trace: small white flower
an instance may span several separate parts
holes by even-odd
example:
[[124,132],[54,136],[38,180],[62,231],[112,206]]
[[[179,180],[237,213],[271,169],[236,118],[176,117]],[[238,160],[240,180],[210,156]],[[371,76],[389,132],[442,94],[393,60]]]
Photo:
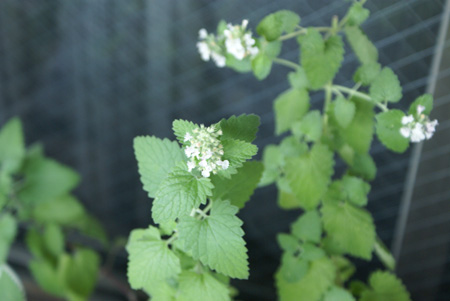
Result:
[[428,122],[425,123],[425,135],[427,139],[430,139],[433,135],[435,131],[435,127],[438,125],[438,121],[436,120]]
[[408,127],[402,127],[400,130],[401,135],[405,137],[405,138],[409,138],[411,135],[411,129]]
[[199,30],[199,38],[202,39],[206,39],[208,35],[207,31],[205,31],[207,30],[203,28]]
[[414,121],[414,117],[411,115],[406,116],[402,117],[402,120],[401,121],[403,125],[409,124],[410,123]]
[[188,146],[187,148],[186,146],[185,153],[188,158],[194,157],[198,157],[199,153],[198,147],[197,149],[195,146]]
[[215,52],[212,52],[211,55],[212,58],[214,62],[215,62],[217,67],[224,67],[226,64],[226,58],[223,56]]
[[228,168],[229,166],[229,161],[227,160],[223,160],[225,161],[218,160],[216,163],[217,165],[222,167],[223,170],[224,168],[224,170]]
[[190,133],[186,133],[184,137],[184,141],[186,142],[191,140],[193,138],[191,134]]
[[411,142],[419,142],[425,139],[425,135],[423,125],[417,122],[411,131]]
[[209,171],[205,169],[205,171],[204,169],[201,173],[203,177],[210,177],[210,171]]
[[188,167],[188,171],[190,172],[194,169],[196,165],[194,161],[188,161],[187,165]]
[[241,24],[242,29],[246,30],[244,29],[246,28],[248,24],[248,20],[246,19],[245,18],[242,22],[242,26]]
[[425,107],[421,105],[418,105],[417,108],[417,113],[418,115],[422,114],[422,113],[425,109]]
[[[207,43],[205,42],[199,42],[196,44],[199,52],[201,56],[202,60],[207,61],[209,61],[211,56],[215,53],[212,53]],[[214,60],[214,57],[213,58]]]

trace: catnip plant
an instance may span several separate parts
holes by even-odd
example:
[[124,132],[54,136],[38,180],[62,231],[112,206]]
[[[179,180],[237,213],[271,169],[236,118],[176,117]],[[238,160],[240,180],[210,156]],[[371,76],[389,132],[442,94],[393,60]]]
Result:
[[[378,51],[359,26],[369,17],[370,11],[363,7],[365,0],[354,1],[343,18],[333,17],[330,26],[305,28],[300,25],[300,16],[291,11],[281,10],[267,16],[255,27],[260,38],[253,38],[246,19],[239,25],[226,24],[223,20],[219,23],[216,34],[208,34],[205,29],[200,29],[197,47],[203,61],[212,59],[218,67],[229,67],[239,72],[251,72],[261,81],[268,76],[274,63],[293,69],[286,77],[291,87],[274,100],[275,135],[285,135],[278,145],[267,145],[263,151],[264,172],[258,186],[275,184],[278,189],[278,205],[284,209],[303,209],[302,214],[291,226],[290,233],[281,233],[276,237],[283,252],[275,278],[279,300],[410,300],[409,294],[399,279],[393,273],[396,261],[377,236],[372,215],[365,208],[371,187],[369,183],[376,175],[375,163],[369,153],[374,134],[390,150],[401,154],[411,144],[432,138],[438,122],[429,118],[433,105],[433,97],[426,93],[412,102],[407,113],[391,107],[402,99],[402,89],[397,76],[390,67],[382,67],[378,61]],[[354,86],[348,87],[332,83],[345,57],[344,37],[360,63],[353,76]],[[353,257],[369,261],[374,253],[388,270],[372,272],[367,283],[352,278],[356,268],[349,259]],[[290,61],[279,57],[283,42],[295,38],[299,47],[298,61]],[[310,93],[322,92],[323,98],[323,110],[311,109]],[[334,168],[336,160],[343,160],[347,169],[338,175]]]
[[4,125],[0,132],[0,299],[16,301],[26,300],[26,295],[19,277],[7,263],[10,247],[20,232],[25,233],[25,242],[32,256],[28,264],[32,275],[43,290],[54,296],[74,301],[86,300],[93,290],[97,280],[100,258],[97,252],[75,241],[68,241],[67,236],[77,233],[97,240],[106,246],[108,242],[105,233],[96,219],[91,216],[71,192],[79,183],[80,177],[74,170],[44,155],[42,146],[38,143],[26,149],[22,127],[19,119],[13,118]]

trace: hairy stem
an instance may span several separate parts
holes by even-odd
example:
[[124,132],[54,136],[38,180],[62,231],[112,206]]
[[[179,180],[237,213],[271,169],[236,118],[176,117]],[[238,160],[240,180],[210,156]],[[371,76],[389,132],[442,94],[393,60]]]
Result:
[[296,37],[300,35],[305,34],[307,33],[307,29],[300,27],[301,28],[297,31],[291,32],[291,33],[280,36],[277,40],[280,41],[282,41],[290,39]]
[[274,58],[273,61],[275,63],[291,68],[295,70],[296,70],[301,66],[297,64],[288,60],[283,59],[279,58]]
[[361,92],[357,91],[354,89],[343,86],[338,85],[334,85],[331,87],[332,91],[333,91],[339,94],[341,92],[345,93],[349,95],[349,97],[355,96],[357,97],[365,100],[371,102],[379,108],[384,112],[388,111],[387,105],[381,103],[373,102],[372,98],[368,94]]

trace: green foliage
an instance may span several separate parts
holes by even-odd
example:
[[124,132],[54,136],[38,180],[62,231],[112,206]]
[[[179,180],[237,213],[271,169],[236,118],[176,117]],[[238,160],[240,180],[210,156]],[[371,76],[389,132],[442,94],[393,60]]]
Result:
[[370,11],[368,9],[364,8],[362,3],[360,2],[354,2],[350,8],[346,16],[347,20],[347,24],[351,26],[358,26],[362,24],[369,16],[370,15]]
[[408,114],[412,115],[416,115],[417,113],[417,107],[420,105],[424,107],[425,107],[423,114],[428,115],[429,115],[431,111],[433,108],[433,98],[431,94],[425,94],[416,98],[414,102],[410,105],[408,112]]
[[6,265],[0,265],[0,299],[5,301],[9,300],[14,301],[26,301],[25,296],[22,285],[16,274],[12,271],[10,267]]
[[382,301],[389,300],[402,301],[406,301],[411,300],[409,294],[404,286],[400,280],[392,274],[388,272],[384,271],[375,271],[370,277],[369,281],[371,289],[363,291],[361,297],[360,301]]
[[266,78],[270,73],[272,66],[272,61],[268,56],[263,53],[259,53],[252,61],[252,67],[253,73],[258,80],[262,80]]
[[388,249],[379,238],[377,238],[375,243],[374,248],[375,253],[380,260],[385,266],[387,268],[391,270],[392,271],[394,271],[395,267],[396,264],[395,259],[391,253]]
[[289,89],[281,94],[276,98],[274,102],[275,122],[275,131],[277,135],[279,135],[290,129],[294,122],[300,121],[309,109],[309,95],[305,89]]
[[379,74],[381,70],[381,65],[378,63],[374,61],[369,61],[358,68],[355,73],[353,79],[355,82],[359,82],[363,85],[365,86],[369,86],[376,79]]
[[[319,144],[315,144],[307,154],[294,158],[288,158],[285,168],[286,176],[290,187],[301,207],[308,210],[313,209],[318,205],[321,197],[326,191],[333,172],[334,161],[332,152],[324,145]],[[297,184],[301,182],[301,186]]]
[[191,253],[194,259],[198,259],[204,264],[220,273],[234,278],[243,279],[248,278],[249,272],[248,273],[247,250],[245,247],[245,241],[241,238],[244,234],[241,228],[242,221],[234,215],[238,212],[238,208],[225,201],[214,201],[211,209],[211,213],[205,218],[200,220],[190,216],[186,216],[180,219],[179,228],[179,236],[183,244],[186,251]]
[[260,124],[260,118],[253,114],[247,115],[243,114],[237,117],[233,116],[227,119],[222,119],[220,122],[220,126],[223,132],[222,139],[233,139],[240,140],[251,143],[256,137],[257,130]]
[[[161,184],[167,177],[176,164],[185,158],[184,154],[176,142],[172,142],[167,139],[162,140],[155,137],[136,137],[134,140],[134,145],[135,155],[138,162],[139,172],[144,189],[148,192],[149,197],[154,198]],[[182,124],[181,121],[174,121],[174,126]],[[184,141],[184,132],[180,135],[182,135],[181,141]]]
[[334,113],[337,123],[343,128],[347,128],[348,126],[352,121],[355,114],[355,105],[353,102],[346,100],[344,97],[340,96],[336,98],[334,108]]
[[207,196],[211,196],[213,187],[209,178],[198,178],[187,170],[187,168],[184,163],[175,167],[161,183],[152,206],[152,216],[156,223],[166,222],[180,217],[189,213],[191,209],[205,203]]
[[257,147],[250,143],[244,141],[232,139],[223,139],[222,142],[224,153],[223,158],[230,162],[230,167],[226,170],[220,172],[222,173],[219,174],[229,177],[229,175],[237,172],[237,168],[241,167],[245,161],[250,159],[252,157],[257,153]]
[[293,235],[299,239],[306,242],[310,242],[319,243],[322,235],[322,228],[321,221],[319,213],[315,210],[307,212],[301,216],[293,223],[291,227]]
[[295,13],[291,11],[285,10],[280,10],[267,16],[258,24],[257,29],[258,34],[265,37],[267,41],[271,41],[275,40],[279,38],[283,32],[289,33],[294,31],[295,27],[300,23],[300,17]]
[[309,87],[310,85],[306,74],[304,68],[300,67],[294,72],[290,72],[288,75],[288,80],[290,84],[293,89],[305,89]]
[[359,178],[345,175],[342,179],[341,183],[342,185],[342,189],[347,200],[354,205],[361,207],[367,205],[367,200],[368,202],[367,195],[370,190],[370,185]]
[[352,294],[345,290],[345,289],[335,286],[333,286],[325,295],[323,300],[326,301],[355,301],[355,299],[352,295]]
[[310,84],[310,88],[314,90],[320,89],[327,83],[333,79],[340,67],[343,59],[344,49],[341,37],[339,36],[332,36],[325,41],[315,28],[308,28],[307,34],[303,36],[299,36],[298,41],[301,46],[301,64],[304,69]]
[[18,118],[13,118],[6,123],[2,128],[0,132],[0,167],[3,172],[9,173],[13,173],[18,171],[21,166],[23,159],[25,155],[25,150],[24,139],[22,129],[22,124]]
[[378,75],[373,82],[370,87],[370,96],[374,102],[392,102],[397,103],[402,97],[402,89],[399,81],[397,76],[389,67],[384,67]]
[[10,246],[15,238],[17,230],[17,223],[13,216],[9,214],[0,215],[0,266],[6,261],[9,251]]
[[378,52],[376,48],[359,27],[351,26],[345,27],[345,34],[348,41],[353,50],[361,63],[362,64],[367,64],[377,62],[378,58]]
[[212,300],[223,301],[231,300],[229,296],[229,292],[227,286],[222,283],[211,275],[207,273],[199,274],[195,272],[185,271],[180,276],[179,280],[180,290],[180,294],[177,300],[182,301],[192,301],[190,300],[208,301]]
[[376,127],[376,131],[378,139],[389,149],[396,152],[402,153],[408,148],[409,144],[409,139],[403,137],[400,133],[400,129],[402,126],[401,120],[405,115],[402,111],[398,110],[392,110],[380,113],[376,115],[376,119],[377,123]]
[[305,141],[311,142],[315,142],[319,140],[322,134],[322,116],[318,110],[314,110],[309,112],[299,121],[293,124],[291,129],[294,135],[300,138],[304,138]]

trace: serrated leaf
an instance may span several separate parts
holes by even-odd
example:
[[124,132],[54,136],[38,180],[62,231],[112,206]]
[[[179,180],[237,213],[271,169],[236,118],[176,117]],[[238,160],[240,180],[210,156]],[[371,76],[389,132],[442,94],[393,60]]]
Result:
[[272,66],[272,60],[268,56],[263,53],[259,53],[252,61],[251,64],[254,76],[259,80],[262,80],[266,78],[270,73]]
[[425,94],[416,98],[409,108],[408,114],[413,115],[417,115],[417,109],[418,105],[425,107],[425,109],[422,114],[429,115],[430,113],[433,108],[433,96],[430,94]]
[[179,277],[179,296],[176,300],[183,301],[190,301],[194,300],[203,301],[226,301],[231,300],[229,293],[228,287],[209,274],[206,273],[200,274],[190,271],[183,271]]
[[321,258],[325,256],[326,256],[326,254],[324,250],[310,243],[304,243],[302,246],[302,251],[300,257],[301,258],[307,261],[313,261]]
[[24,290],[17,275],[9,266],[5,265],[0,265],[0,299],[7,301],[25,301],[25,295]]
[[378,53],[377,49],[359,27],[353,26],[347,26],[345,29],[345,34],[348,41],[351,47],[361,63],[366,64],[373,62],[377,62],[378,58]]
[[297,137],[293,136],[288,136],[282,140],[279,146],[279,148],[283,157],[283,166],[286,158],[293,157],[297,157],[302,155],[308,152],[309,150],[307,143],[301,142],[300,141]]
[[256,30],[258,34],[265,37],[269,41],[273,41],[280,37],[283,32],[291,33],[300,22],[300,17],[295,13],[291,11],[285,10],[280,10],[265,17],[258,25]]
[[396,152],[401,153],[407,149],[409,145],[409,139],[401,135],[400,130],[402,126],[401,120],[405,115],[402,111],[393,109],[386,112],[383,112],[376,115],[376,131],[378,139],[389,149]]
[[283,278],[283,280],[290,283],[299,281],[306,275],[308,271],[309,265],[308,261],[304,260],[293,255],[289,253],[283,253],[281,260],[281,264],[279,272]]
[[299,67],[295,72],[290,72],[288,75],[288,80],[290,84],[293,89],[307,89],[310,85],[306,74],[303,68]]
[[374,128],[374,115],[373,106],[370,102],[353,97],[350,101],[352,101],[355,105],[356,110],[352,122],[345,128],[339,128],[339,132],[342,138],[358,153],[367,153],[370,147],[372,140]]
[[292,235],[287,234],[283,233],[279,233],[278,235],[277,233],[277,241],[282,250],[286,251],[288,253],[293,254],[296,252],[300,250],[300,245],[298,239]]
[[376,166],[374,161],[370,155],[362,153],[363,154],[357,153],[356,153],[353,159],[353,165],[351,166],[350,173],[363,178],[369,181],[374,179],[376,174]]
[[267,145],[263,151],[263,160],[264,170],[261,177],[260,181],[259,186],[263,186],[268,185],[274,182],[279,177],[281,170],[280,169],[284,162],[282,153],[279,147],[275,145]]
[[58,274],[58,268],[53,267],[51,263],[47,261],[42,259],[38,260],[34,259],[36,260],[31,260],[29,264],[29,268],[34,278],[41,288],[42,288],[49,293],[60,297],[64,297],[65,290],[63,285],[62,280]]
[[300,281],[290,283],[284,280],[279,270],[275,276],[280,301],[319,301],[323,295],[330,287],[333,283],[335,276],[335,269],[331,261],[326,258],[321,258],[321,259],[311,262],[310,267],[306,275],[299,280]]
[[26,166],[24,171],[25,177],[25,182],[23,188],[19,191],[18,196],[20,200],[27,204],[31,204],[36,205],[42,202],[51,201],[60,196],[68,194],[71,190],[77,186],[80,180],[79,175],[72,169],[54,160],[41,158],[41,159],[31,161]]
[[293,194],[288,182],[286,178],[282,177],[277,180],[276,184],[278,189],[278,197],[277,201],[280,208],[288,210],[291,209],[301,208],[300,202],[297,199]]
[[152,206],[152,217],[156,223],[160,223],[170,221],[190,213],[192,209],[198,207],[200,204],[205,202],[207,196],[211,196],[213,187],[209,178],[198,178],[188,171],[184,163],[181,165],[175,167],[171,173],[169,173],[165,180],[161,183]]
[[318,110],[309,111],[300,121],[294,123],[291,128],[292,133],[297,137],[304,137],[305,140],[309,142],[314,142],[319,140],[322,134],[322,116]]
[[340,67],[343,59],[344,51],[342,40],[340,36],[332,36],[324,41],[320,33],[315,28],[308,28],[307,35],[299,36],[298,40],[301,46],[301,64],[304,69],[310,84],[310,88],[314,90],[320,89],[327,83],[333,79]]
[[286,177],[294,195],[299,201],[301,207],[307,210],[314,209],[318,204],[322,196],[326,191],[332,175],[334,163],[333,154],[325,145],[315,144],[309,153],[303,155],[297,158],[287,158],[285,167]]
[[229,160],[229,165],[228,169],[219,171],[221,172],[218,173],[229,177],[229,175],[236,173],[238,168],[242,166],[244,162],[250,159],[257,153],[258,148],[254,145],[250,143],[244,141],[232,139],[222,139],[221,142],[222,142],[224,154],[222,158],[224,160]]
[[[171,170],[175,167],[177,163],[185,159],[185,155],[176,142],[166,139],[162,140],[153,136],[143,136],[134,138],[134,148],[135,154],[138,164],[138,169],[144,190],[148,192],[149,197],[154,198],[158,189],[161,184],[167,177]],[[177,119],[174,123],[177,121],[182,122]]]
[[355,301],[355,299],[350,292],[341,287],[333,286],[325,295],[323,301]]
[[336,98],[334,108],[334,113],[336,120],[341,127],[346,128],[351,122],[352,121],[355,114],[355,105],[353,102],[346,100],[344,97],[340,96]]
[[187,216],[181,218],[179,224],[179,239],[183,241],[184,247],[187,251],[192,253],[193,258],[199,260],[206,265],[220,273],[233,278],[243,279],[247,279],[249,274],[248,270],[247,251],[245,246],[245,242],[242,238],[244,233],[241,227],[243,222],[236,216],[238,208],[225,201],[215,201],[212,206],[210,215],[203,220],[199,220],[193,217]]
[[174,120],[172,124],[172,128],[175,135],[180,144],[184,145],[184,138],[187,132],[191,133],[195,129],[199,126],[189,121],[178,119],[179,120]]
[[169,248],[166,242],[160,239],[158,229],[151,227],[148,229],[136,229],[131,232],[129,241],[126,247],[129,254],[128,261],[128,281],[133,289],[138,289],[143,288],[155,281],[163,280],[175,276],[181,272],[180,261],[176,255]]
[[293,123],[300,120],[306,114],[309,109],[310,104],[309,101],[309,96],[308,92],[304,89],[289,89],[281,94],[276,98],[274,102],[275,122],[275,131],[277,135],[279,135],[288,130],[289,130]]
[[366,211],[356,207],[346,202],[326,202],[321,209],[323,225],[327,233],[331,236],[333,241],[338,244],[341,249],[347,253],[363,259],[370,260],[372,256],[372,252],[375,241],[375,227],[371,215]]
[[354,2],[350,8],[346,16],[347,18],[347,24],[351,26],[358,26],[362,24],[369,16],[370,15],[370,11],[368,9],[364,8],[362,3],[358,2]]
[[367,196],[370,190],[370,185],[359,178],[346,175],[343,177],[341,182],[343,191],[345,194],[348,201],[357,206],[363,206],[367,205],[367,200],[368,202]]
[[44,230],[43,237],[46,248],[53,256],[57,257],[63,252],[64,248],[64,235],[60,227],[55,224],[47,224]]
[[3,213],[5,214],[0,215],[0,266],[5,262],[8,256],[9,250],[11,245],[15,238],[17,230],[17,221],[13,216],[8,213]]
[[154,281],[150,283],[145,287],[144,286],[144,291],[149,295],[150,295],[152,301],[172,301],[176,300],[177,289],[174,285],[173,281],[169,280],[167,281]]
[[214,187],[212,198],[215,199],[228,200],[233,205],[239,208],[243,208],[245,204],[250,198],[259,183],[263,170],[263,166],[261,162],[254,161],[244,162],[242,167],[238,169],[238,172],[229,179],[218,177],[212,177],[212,183]]
[[402,88],[398,79],[397,75],[388,67],[384,67],[378,75],[371,85],[369,90],[372,101],[377,102],[383,102],[387,101],[397,103],[402,97]]
[[39,204],[33,208],[32,217],[37,221],[44,223],[56,223],[62,225],[70,225],[76,222],[85,215],[85,211],[83,207],[79,201],[74,197],[70,195],[64,195],[56,198],[51,201],[45,202]]
[[297,219],[291,226],[291,230],[293,235],[299,239],[305,242],[310,242],[319,243],[321,238],[322,232],[321,220],[319,213],[315,210],[306,212]]
[[21,167],[22,161],[25,155],[25,149],[22,125],[18,118],[13,118],[8,121],[2,128],[0,131],[0,166],[3,171],[7,173],[13,173],[17,171]]
[[356,83],[360,82],[363,86],[367,86],[371,84],[377,77],[381,70],[381,66],[379,63],[375,62],[369,62],[360,66],[356,71],[354,75],[353,79]]
[[362,292],[360,301],[383,301],[388,300],[403,301],[407,301],[411,300],[408,292],[400,280],[394,275],[388,272],[384,271],[377,271],[371,274],[369,281],[372,290],[366,290]]
[[234,115],[227,119],[222,119],[220,122],[220,127],[223,133],[220,139],[235,139],[244,141],[248,142],[252,142],[256,138],[256,134],[258,130],[260,123],[260,119],[257,115],[251,114],[247,115],[243,114],[237,117]]

